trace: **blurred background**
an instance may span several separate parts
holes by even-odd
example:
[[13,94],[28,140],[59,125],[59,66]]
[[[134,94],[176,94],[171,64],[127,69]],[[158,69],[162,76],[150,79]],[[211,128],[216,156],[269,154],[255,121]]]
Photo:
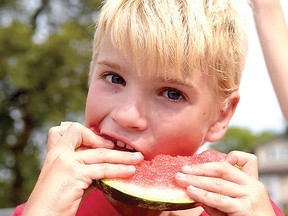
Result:
[[[21,203],[26,201],[33,188],[39,174],[45,153],[48,128],[65,120],[83,122],[83,114],[87,89],[87,78],[90,60],[92,39],[95,28],[95,22],[101,1],[90,0],[0,0],[0,208],[12,208]],[[249,19],[249,53],[240,90],[241,100],[226,136],[218,143],[210,145],[214,148],[226,152],[237,149],[255,153],[259,159],[259,168],[261,181],[266,184],[271,197],[284,209],[288,207],[288,196],[283,192],[288,191],[288,148],[287,125],[281,112],[268,75],[251,13]],[[288,17],[288,1],[282,0],[282,4],[286,17]]]

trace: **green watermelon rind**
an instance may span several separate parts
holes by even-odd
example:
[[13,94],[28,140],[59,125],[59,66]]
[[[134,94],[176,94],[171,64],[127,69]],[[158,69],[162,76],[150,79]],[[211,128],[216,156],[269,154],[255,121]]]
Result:
[[[172,188],[165,186],[160,182],[162,186],[156,185],[145,185],[139,185],[139,184],[119,179],[103,179],[101,180],[94,180],[93,185],[103,191],[106,195],[126,204],[139,207],[165,211],[180,210],[188,209],[196,207],[196,202],[191,199],[187,194],[184,189],[177,187]],[[198,155],[188,156],[194,158],[193,163],[201,163],[214,162],[219,161],[225,158],[225,154],[218,151],[211,149],[207,150]]]
[[[174,193],[173,200],[168,198],[173,196],[167,196],[167,190],[163,189],[164,196],[162,195],[157,196],[155,193],[151,192],[151,189],[144,188],[140,191],[132,185],[128,183],[124,182],[120,180],[108,179],[103,179],[101,180],[94,180],[93,185],[104,192],[107,196],[131,206],[136,206],[138,207],[151,209],[164,211],[181,210],[187,209],[195,207],[195,202],[187,196],[184,190],[182,192],[176,189],[172,189],[169,191]],[[157,192],[161,194],[161,190],[159,188],[156,188]],[[144,190],[148,191],[145,196],[145,194]]]

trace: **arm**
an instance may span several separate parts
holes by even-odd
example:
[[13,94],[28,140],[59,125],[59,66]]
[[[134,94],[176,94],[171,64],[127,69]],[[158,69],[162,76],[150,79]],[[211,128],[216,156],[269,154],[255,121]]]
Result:
[[259,38],[263,52],[269,74],[278,99],[281,108],[285,118],[288,122],[288,63],[287,65],[288,57],[288,30],[284,15],[282,10],[281,5],[279,0],[251,0],[254,13],[254,18]]

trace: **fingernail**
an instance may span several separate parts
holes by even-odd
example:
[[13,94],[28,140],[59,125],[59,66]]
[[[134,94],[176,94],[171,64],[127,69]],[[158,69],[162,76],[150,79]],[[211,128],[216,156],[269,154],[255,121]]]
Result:
[[69,121],[62,121],[60,124],[60,126],[64,126],[68,128],[73,122]]
[[197,190],[197,188],[193,187],[195,186],[189,185],[187,188],[187,190],[191,191],[192,192],[198,191]]
[[139,152],[134,152],[133,155],[134,157],[139,158],[143,158],[143,155]]
[[192,167],[187,165],[186,165],[182,167],[182,170],[188,172],[192,170]]
[[128,165],[127,167],[129,171],[133,172],[137,171],[136,170],[135,166],[131,165]]
[[187,176],[183,173],[179,172],[177,173],[177,177],[181,178],[185,178]]

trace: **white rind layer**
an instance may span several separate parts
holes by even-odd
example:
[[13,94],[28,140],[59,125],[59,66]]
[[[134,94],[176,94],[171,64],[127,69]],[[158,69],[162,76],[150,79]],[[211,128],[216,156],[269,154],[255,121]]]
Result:
[[131,196],[140,197],[147,200],[159,202],[178,203],[193,203],[193,201],[186,193],[184,189],[178,188],[163,188],[159,188],[159,186],[155,187],[149,186],[139,186],[130,182],[125,182],[120,180],[106,179],[107,180],[103,180],[103,182],[111,187],[115,188],[123,193],[128,194]]

